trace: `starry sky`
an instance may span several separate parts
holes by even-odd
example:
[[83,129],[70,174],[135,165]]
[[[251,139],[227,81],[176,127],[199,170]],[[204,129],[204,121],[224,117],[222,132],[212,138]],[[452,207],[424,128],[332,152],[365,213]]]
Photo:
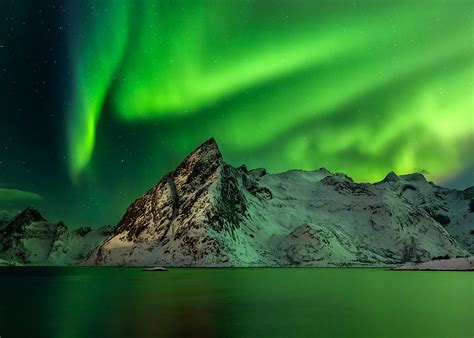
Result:
[[237,166],[245,162],[249,168],[264,167],[271,172],[325,167],[332,171],[344,172],[358,181],[379,181],[391,170],[401,174],[417,171],[436,183],[450,187],[465,188],[474,184],[474,21],[474,3],[470,1],[295,1],[245,0],[210,1],[103,0],[98,1],[2,0],[0,9],[0,208],[19,209],[29,205],[37,206],[51,220],[63,220],[71,226],[116,224],[130,202],[153,185],[199,144],[211,136],[216,138],[227,162]]

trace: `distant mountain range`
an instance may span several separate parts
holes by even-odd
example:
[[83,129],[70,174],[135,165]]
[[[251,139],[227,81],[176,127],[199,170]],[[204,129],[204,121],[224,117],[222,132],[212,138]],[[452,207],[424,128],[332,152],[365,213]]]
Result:
[[85,227],[74,230],[70,229],[62,222],[55,223],[46,221],[36,209],[28,208],[16,215],[8,212],[0,212],[0,265],[70,265],[79,263],[98,245],[111,233],[112,227],[103,227],[96,229]]
[[268,174],[265,169],[248,170],[245,166],[235,168],[225,162],[214,139],[210,139],[196,149],[172,172],[168,173],[151,189],[131,204],[117,226],[112,230],[107,228],[68,230],[62,223],[54,224],[46,222],[36,211],[29,209],[12,219],[0,216],[0,259],[27,264],[67,264],[149,266],[157,265],[174,266],[384,266],[412,262],[423,262],[438,257],[464,257],[474,253],[474,187],[461,191],[439,187],[428,181],[419,173],[398,176],[391,171],[383,181],[374,184],[353,182],[352,178],[340,173],[332,173],[323,168],[315,171],[292,170],[278,174]]

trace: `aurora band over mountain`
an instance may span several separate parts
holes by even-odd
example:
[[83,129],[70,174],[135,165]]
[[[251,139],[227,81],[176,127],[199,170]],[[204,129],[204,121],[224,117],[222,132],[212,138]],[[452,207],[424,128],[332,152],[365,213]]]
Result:
[[[72,14],[71,46],[73,53],[74,87],[71,95],[72,103],[66,120],[69,153],[67,161],[71,177],[77,180],[88,167],[93,172],[105,158],[95,154],[97,139],[110,137],[115,133],[105,127],[99,132],[101,121],[114,120],[123,129],[145,125],[156,126],[157,132],[140,145],[158,154],[171,146],[177,153],[174,162],[206,137],[215,136],[230,162],[247,162],[251,167],[263,166],[275,172],[294,168],[313,169],[324,166],[332,170],[346,172],[357,180],[374,181],[383,178],[390,169],[400,173],[424,171],[430,179],[439,181],[459,173],[474,164],[468,150],[473,148],[473,43],[465,34],[472,34],[472,4],[468,2],[429,2],[399,1],[395,3],[361,2],[355,3],[272,1],[189,1],[178,2],[156,1],[105,1],[85,1]],[[155,167],[168,168],[169,164],[157,155]]]

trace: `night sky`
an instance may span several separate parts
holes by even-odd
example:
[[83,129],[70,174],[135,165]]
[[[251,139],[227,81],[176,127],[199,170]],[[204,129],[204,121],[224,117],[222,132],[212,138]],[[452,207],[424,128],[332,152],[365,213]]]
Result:
[[156,183],[166,171],[173,170],[186,155],[204,140],[212,136],[216,138],[227,161],[237,166],[245,162],[249,168],[264,167],[273,172],[295,169],[316,169],[321,167],[346,173],[357,181],[378,181],[392,170],[400,174],[419,171],[438,184],[461,189],[474,184],[474,21],[474,3],[470,1],[369,1],[195,1],[117,0],[83,1],[1,0],[0,10],[0,208],[19,209],[29,205],[37,206],[49,220],[63,220],[71,226],[115,224],[130,202]]

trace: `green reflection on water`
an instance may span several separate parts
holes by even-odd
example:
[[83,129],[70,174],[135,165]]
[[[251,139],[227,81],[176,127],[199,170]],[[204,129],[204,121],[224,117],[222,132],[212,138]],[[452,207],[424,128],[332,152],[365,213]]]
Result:
[[0,336],[5,337],[59,337],[63,338],[88,337],[472,337],[474,330],[471,314],[474,308],[474,274],[463,272],[399,272],[373,269],[172,269],[167,272],[149,272],[128,268],[4,268],[0,269],[0,286],[3,291],[0,306]]

